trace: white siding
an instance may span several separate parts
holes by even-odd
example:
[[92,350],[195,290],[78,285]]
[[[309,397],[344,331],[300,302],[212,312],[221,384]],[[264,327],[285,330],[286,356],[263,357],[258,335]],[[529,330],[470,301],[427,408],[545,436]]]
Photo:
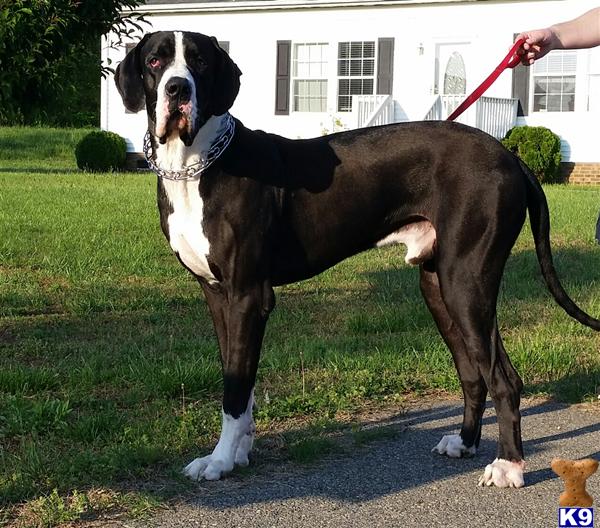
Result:
[[[394,62],[394,97],[397,120],[423,118],[433,95],[436,45],[451,42],[470,43],[465,58],[467,77],[467,93],[474,89],[493,69],[511,46],[514,32],[544,26],[576,16],[596,4],[588,0],[526,1],[493,2],[477,1],[442,4],[415,4],[328,9],[318,8],[264,11],[209,12],[182,14],[157,14],[150,17],[154,30],[185,30],[202,32],[230,42],[230,54],[243,72],[241,91],[231,112],[251,128],[258,128],[292,137],[307,137],[319,135],[326,129],[332,131],[336,118],[347,123],[348,115],[335,113],[337,83],[335,63],[338,42],[352,40],[376,40],[381,37],[395,37]],[[292,113],[288,116],[274,115],[276,40],[290,40],[294,42],[329,42],[332,64],[329,81],[328,113]],[[569,145],[570,159],[574,161],[600,161],[600,150],[594,145],[592,128],[600,116],[586,111],[567,114],[550,114],[529,116],[527,123],[545,125],[559,133]],[[112,79],[103,82],[102,126],[126,137],[130,143],[130,150],[140,151],[146,123],[145,111],[135,115],[125,113]],[[505,72],[485,95],[511,97],[511,73]],[[113,67],[124,57],[124,51],[105,50],[105,58],[111,57]]]

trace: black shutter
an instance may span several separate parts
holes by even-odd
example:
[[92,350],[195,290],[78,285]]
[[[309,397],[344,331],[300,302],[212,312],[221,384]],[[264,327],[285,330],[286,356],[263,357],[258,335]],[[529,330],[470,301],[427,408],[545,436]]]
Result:
[[275,115],[288,115],[290,110],[290,80],[291,58],[291,41],[277,41],[277,57],[276,72]]
[[378,41],[378,60],[377,83],[377,94],[392,94],[393,82],[393,72],[394,38],[380,38]]
[[[528,115],[529,93],[530,67],[524,66],[521,64],[512,69],[512,97],[520,99],[519,100],[517,115],[520,116],[524,116]],[[516,38],[517,34],[515,34],[513,40]]]

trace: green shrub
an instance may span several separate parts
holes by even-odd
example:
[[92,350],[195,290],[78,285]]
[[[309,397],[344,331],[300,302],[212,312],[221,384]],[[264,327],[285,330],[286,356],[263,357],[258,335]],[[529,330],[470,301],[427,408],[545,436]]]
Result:
[[78,167],[83,170],[94,172],[99,172],[117,170],[125,168],[126,154],[126,142],[122,137],[114,133],[105,131],[93,131],[82,138],[76,147],[75,152]]
[[502,141],[503,145],[518,156],[531,170],[540,182],[556,182],[558,177],[561,159],[561,142],[559,137],[547,128],[543,127],[539,127],[522,126],[510,129]]

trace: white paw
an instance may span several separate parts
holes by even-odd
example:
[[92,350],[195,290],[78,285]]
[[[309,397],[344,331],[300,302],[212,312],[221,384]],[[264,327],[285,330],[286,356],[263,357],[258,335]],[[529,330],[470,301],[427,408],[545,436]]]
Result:
[[255,434],[255,429],[252,425],[251,432],[243,436],[240,442],[236,451],[235,460],[235,464],[244,467],[249,465],[249,454],[252,448],[253,443]]
[[476,452],[476,448],[474,445],[470,447],[466,447],[463,443],[462,439],[459,434],[454,434],[452,435],[444,435],[440,441],[432,450],[432,452],[436,452],[442,455],[446,455],[451,458],[470,457],[474,456]]
[[494,462],[486,466],[484,473],[479,480],[478,485],[483,486],[494,486],[503,488],[508,487],[512,487],[519,488],[524,486],[524,479],[523,474],[525,466],[525,461],[513,462],[496,458]]
[[207,480],[218,480],[225,474],[230,472],[233,468],[233,463],[228,463],[225,461],[217,459],[213,454],[194,460],[184,468],[183,473],[188,477],[194,480],[200,480],[203,478]]

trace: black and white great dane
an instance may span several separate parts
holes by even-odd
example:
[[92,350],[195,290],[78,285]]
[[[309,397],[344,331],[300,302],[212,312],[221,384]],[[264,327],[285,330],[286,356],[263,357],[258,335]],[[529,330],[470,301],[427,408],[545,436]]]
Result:
[[509,360],[500,337],[496,315],[497,296],[505,263],[528,212],[542,274],[557,303],[573,318],[598,331],[600,323],[577,307],[561,286],[552,262],[547,201],[539,184],[523,164],[493,138],[473,128],[449,122],[414,122],[354,130],[306,140],[292,140],[260,131],[251,131],[228,113],[239,91],[241,71],[212,37],[185,31],[147,33],[119,65],[114,79],[127,109],[137,112],[146,106],[149,130],[147,137],[150,164],[158,173],[158,202],[162,230],[179,260],[200,282],[209,305],[220,348],[224,382],[221,437],[211,455],[193,460],[184,470],[191,479],[218,479],[238,465],[247,465],[255,431],[252,415],[254,386],[265,325],[276,301],[272,287],[306,279],[363,250],[399,242],[407,246],[406,262],[420,267],[420,288],[439,330],[453,356],[464,394],[464,415],[460,434],[445,435],[433,450],[451,457],[472,456],[478,447],[487,391],[494,401],[499,427],[498,457],[486,467],[479,484],[521,488],[524,467],[519,408],[522,382]]

